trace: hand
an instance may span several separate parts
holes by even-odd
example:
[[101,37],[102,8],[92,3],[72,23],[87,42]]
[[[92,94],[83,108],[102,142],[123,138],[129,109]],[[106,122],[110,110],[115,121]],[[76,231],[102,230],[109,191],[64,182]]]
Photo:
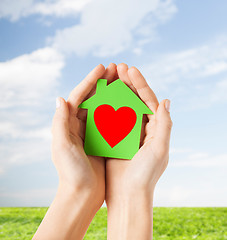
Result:
[[102,204],[105,196],[105,159],[100,157],[87,156],[84,151],[83,146],[86,118],[86,110],[78,109],[78,105],[87,98],[94,94],[97,79],[102,78],[112,78],[112,69],[111,65],[105,70],[104,65],[98,65],[71,93],[67,102],[62,98],[58,98],[56,112],[53,121],[52,134],[53,132],[52,149],[52,158],[58,172],[59,178],[59,187],[55,198],[48,210],[43,220],[33,238],[34,240],[43,239],[53,240],[68,239],[83,239],[85,233],[89,225],[95,214]]
[[[172,123],[169,112],[170,103],[169,100],[164,100],[159,104],[155,95],[138,69],[134,67],[128,69],[127,64],[120,64],[116,67],[119,78],[129,86],[142,100],[152,111],[155,115],[146,115],[143,119],[140,149],[135,155],[132,160],[116,159],[106,159],[106,201],[108,209],[108,231],[109,239],[151,239],[150,235],[152,231],[152,209],[153,191],[158,180],[166,168],[168,163],[169,155],[169,145]],[[128,222],[123,225],[127,218],[127,211],[132,209]],[[125,216],[121,218],[120,212],[124,212]],[[141,221],[135,222],[141,215]],[[129,221],[132,221],[131,229],[129,231],[130,225]],[[119,232],[124,231],[125,237]],[[132,232],[135,227],[136,231]],[[137,212],[138,208],[141,211]],[[139,230],[141,224],[141,231]]]
[[95,87],[97,79],[105,75],[105,70],[104,66],[100,64],[72,91],[67,101],[67,102],[62,98],[58,98],[56,112],[53,120],[52,131],[53,138],[52,141],[52,159],[58,172],[60,185],[72,189],[72,191],[77,190],[84,191],[95,194],[95,198],[92,200],[96,202],[98,208],[101,206],[104,200],[105,192],[105,162],[104,158],[92,156],[87,156],[84,150],[83,146],[85,130],[86,116],[86,111],[78,108],[78,106],[87,96],[92,94],[92,91]]

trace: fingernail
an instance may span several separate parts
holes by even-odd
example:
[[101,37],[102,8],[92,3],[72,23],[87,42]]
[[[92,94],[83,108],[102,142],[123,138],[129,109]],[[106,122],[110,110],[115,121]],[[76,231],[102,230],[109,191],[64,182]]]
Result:
[[167,99],[165,102],[165,108],[169,113],[170,111],[170,104],[171,104],[170,100]]
[[58,96],[56,99],[56,108],[60,108],[61,102],[60,103],[60,98]]

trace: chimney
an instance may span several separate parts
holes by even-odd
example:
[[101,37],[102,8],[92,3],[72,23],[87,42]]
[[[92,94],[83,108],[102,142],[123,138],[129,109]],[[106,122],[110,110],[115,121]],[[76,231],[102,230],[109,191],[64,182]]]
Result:
[[107,80],[105,79],[98,79],[96,89],[96,94],[101,94],[102,91],[104,91],[104,89],[107,85]]

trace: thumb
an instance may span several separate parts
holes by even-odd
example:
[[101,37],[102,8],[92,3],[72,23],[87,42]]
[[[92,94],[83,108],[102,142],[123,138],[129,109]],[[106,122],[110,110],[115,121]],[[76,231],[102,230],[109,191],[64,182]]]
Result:
[[64,142],[69,139],[69,111],[68,106],[66,102],[63,98],[59,97],[56,100],[56,111],[53,119],[52,126],[53,144],[58,143],[60,144]]
[[157,127],[155,137],[159,143],[165,146],[167,145],[169,147],[170,138],[172,126],[172,121],[170,115],[170,100],[166,99],[159,104],[156,115]]

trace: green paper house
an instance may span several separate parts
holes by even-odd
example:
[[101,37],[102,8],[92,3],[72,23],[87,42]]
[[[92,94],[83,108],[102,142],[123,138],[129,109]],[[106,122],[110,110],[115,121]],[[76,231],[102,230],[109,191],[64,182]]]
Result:
[[95,96],[94,95],[79,105],[79,108],[88,109],[86,129],[84,145],[84,149],[87,155],[99,156],[124,159],[131,159],[139,149],[141,130],[143,114],[153,114],[152,112],[130,88],[119,79],[114,81],[107,86],[107,79],[98,79]]

